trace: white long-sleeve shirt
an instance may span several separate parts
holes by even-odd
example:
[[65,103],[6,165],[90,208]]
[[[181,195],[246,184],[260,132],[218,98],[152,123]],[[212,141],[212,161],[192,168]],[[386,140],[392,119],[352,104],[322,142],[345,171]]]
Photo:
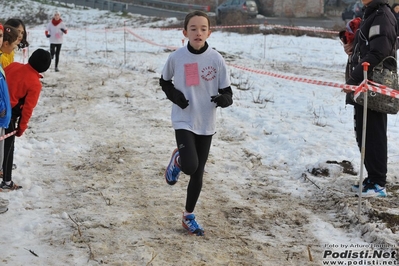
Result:
[[50,38],[49,39],[50,43],[55,44],[62,44],[63,42],[63,37],[64,33],[60,30],[62,29],[67,30],[67,29],[63,21],[56,25],[54,25],[51,20],[47,25],[46,27],[46,31],[50,34]]
[[163,70],[162,75],[164,80],[173,80],[174,85],[177,90],[181,91],[189,102],[189,106],[183,109],[173,103],[171,115],[172,123],[174,129],[185,129],[199,135],[212,135],[215,133],[216,121],[216,104],[211,101],[211,96],[218,95],[218,90],[230,86],[230,82],[228,73],[224,59],[218,52],[209,47],[202,54],[194,54],[190,52],[186,46],[178,49],[169,56]]

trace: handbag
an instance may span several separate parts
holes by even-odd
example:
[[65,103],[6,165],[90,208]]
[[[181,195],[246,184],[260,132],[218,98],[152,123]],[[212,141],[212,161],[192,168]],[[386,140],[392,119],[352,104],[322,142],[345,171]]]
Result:
[[[368,94],[367,105],[368,109],[383,113],[392,114],[397,114],[399,110],[399,99],[395,98],[376,92],[368,90],[367,92]],[[372,73],[372,80],[377,83],[384,85],[399,92],[398,77],[397,70],[390,70],[384,67],[384,61],[388,59],[394,60],[396,65],[396,59],[392,56],[388,56],[381,61],[378,65],[373,68]],[[364,92],[363,92],[355,99],[354,99],[357,104],[364,105]]]

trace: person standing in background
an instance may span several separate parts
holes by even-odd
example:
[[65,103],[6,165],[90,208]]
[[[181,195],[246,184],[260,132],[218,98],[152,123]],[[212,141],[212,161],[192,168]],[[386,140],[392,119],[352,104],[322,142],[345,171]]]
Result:
[[55,11],[52,19],[48,24],[46,28],[45,34],[48,39],[49,37],[50,45],[50,50],[51,58],[53,59],[55,55],[55,71],[57,72],[59,71],[58,67],[61,48],[63,41],[63,35],[67,33],[67,29],[64,23],[61,18],[59,11]]
[[[396,26],[397,22],[388,4],[388,0],[361,0],[365,6],[364,15],[359,28],[356,32],[354,42],[350,43],[344,45],[344,50],[351,58],[352,63],[349,76],[345,84],[352,85],[359,85],[364,79],[363,68],[362,63],[366,62],[370,64],[368,70],[368,77],[372,77],[372,70],[377,65],[385,58],[389,56],[396,57]],[[365,147],[365,156],[364,165],[367,171],[368,175],[361,184],[351,186],[354,192],[359,192],[359,185],[362,186],[362,197],[386,197],[387,161],[388,152],[387,143],[387,114],[368,109],[367,116]],[[363,122],[363,106],[354,101],[354,92],[350,90],[344,89],[346,93],[346,103],[354,106],[354,128],[358,147],[361,150]],[[387,60],[383,67],[397,72],[397,65]]]
[[5,69],[8,65],[12,63],[12,61],[10,61],[10,56],[14,51],[17,47],[19,42],[18,39],[19,34],[17,29],[8,25],[4,25],[3,28],[4,28],[3,35],[3,40],[2,44],[0,48],[0,55],[1,53],[0,62],[3,70],[4,69]]
[[[26,50],[29,46],[29,44],[27,40],[27,33],[26,28],[24,23],[21,19],[15,18],[11,18],[6,21],[5,25],[8,25],[15,28],[18,32],[19,33],[16,44],[17,44],[18,48],[18,50],[23,50],[23,62],[25,62],[25,59],[27,55],[28,54]],[[13,49],[11,53],[3,53],[1,57],[1,61],[3,65],[7,66],[13,62],[15,61],[15,53],[16,49]],[[14,170],[16,166],[17,165],[13,165]]]
[[[12,114],[8,87],[3,68],[0,66],[0,105],[0,137],[3,137],[5,134],[5,132],[9,125],[11,117],[11,112]],[[2,138],[0,141],[0,163],[3,164],[4,154],[4,148],[5,142]],[[8,201],[0,199],[0,213],[7,211]],[[0,24],[0,48],[3,43],[3,38],[4,28],[2,24]],[[0,188],[0,191],[2,191],[2,188]]]
[[397,21],[397,26],[396,24],[397,32],[397,36],[396,49],[399,49],[399,38],[398,40],[399,34],[399,4],[397,3],[395,3],[392,7],[392,11]]
[[1,191],[7,191],[20,189],[23,188],[12,181],[12,170],[14,154],[14,147],[15,137],[21,137],[27,128],[34,109],[37,104],[42,88],[41,80],[42,76],[40,73],[47,71],[51,63],[51,56],[49,52],[42,49],[36,49],[30,57],[27,64],[16,62],[11,63],[5,70],[7,80],[11,106],[12,110],[10,123],[5,131],[6,134],[16,131],[15,135],[13,135],[5,139],[4,148],[3,173],[3,180],[0,185]]
[[398,22],[399,18],[399,4],[397,3],[395,3],[392,7],[392,11],[394,14]]

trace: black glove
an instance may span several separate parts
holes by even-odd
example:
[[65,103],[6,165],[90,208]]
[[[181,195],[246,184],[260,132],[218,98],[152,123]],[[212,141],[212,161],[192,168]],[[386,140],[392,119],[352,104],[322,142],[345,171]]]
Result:
[[61,31],[65,34],[66,34],[66,30],[62,28],[61,27]]
[[46,37],[49,38],[52,36],[49,34],[47,34]]
[[347,31],[343,30],[339,32],[339,37],[341,41],[345,44],[347,44],[347,41],[345,33]]
[[1,118],[5,116],[6,114],[6,109],[4,109],[1,113],[0,111],[0,116]]
[[174,96],[174,100],[171,101],[173,102],[181,108],[184,109],[189,105],[189,100],[186,99],[183,93],[178,90],[175,89],[175,91],[176,91]]
[[168,99],[172,101],[173,103],[177,105],[181,108],[184,109],[189,105],[189,101],[187,100],[182,92],[176,89],[171,81],[165,81],[161,76],[160,83],[160,84]]
[[219,107],[217,106],[224,108],[229,106],[233,103],[232,96],[232,91],[230,87],[226,87],[228,88],[218,90],[219,94],[217,95],[211,96],[211,102],[215,102],[216,103],[216,107]]

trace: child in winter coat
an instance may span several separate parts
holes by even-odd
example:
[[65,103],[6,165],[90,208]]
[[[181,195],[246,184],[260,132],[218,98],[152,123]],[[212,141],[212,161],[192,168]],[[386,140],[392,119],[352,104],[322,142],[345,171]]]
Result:
[[24,132],[27,128],[34,109],[38,101],[42,87],[41,80],[42,76],[40,73],[47,71],[51,63],[51,56],[49,52],[42,49],[38,49],[33,52],[28,61],[28,64],[23,64],[16,62],[11,63],[5,70],[7,79],[11,106],[12,107],[11,120],[5,133],[10,133],[16,130],[16,135],[5,139],[5,148],[3,166],[3,180],[0,185],[0,189],[5,190],[13,190],[22,188],[12,181],[12,171],[15,136],[19,137],[23,135]]
[[63,35],[67,33],[67,29],[65,25],[60,16],[60,13],[56,10],[52,19],[48,24],[46,28],[45,34],[48,39],[49,37],[50,44],[50,48],[51,58],[53,59],[55,55],[55,71],[57,72],[59,71],[58,67],[59,59],[61,48],[63,41]]
[[344,45],[344,49],[345,51],[348,55],[348,59],[346,67],[345,76],[345,81],[349,79],[349,75],[351,66],[351,56],[353,47],[353,43],[355,36],[356,31],[359,29],[361,21],[361,17],[357,17],[349,21],[346,25],[346,30],[344,30],[339,32],[339,36],[341,40]]
[[354,41],[355,35],[355,33],[359,27],[361,22],[361,18],[359,17],[357,17],[353,19],[346,24],[346,30],[340,31],[340,33],[339,33],[341,41],[345,44],[350,44]]

